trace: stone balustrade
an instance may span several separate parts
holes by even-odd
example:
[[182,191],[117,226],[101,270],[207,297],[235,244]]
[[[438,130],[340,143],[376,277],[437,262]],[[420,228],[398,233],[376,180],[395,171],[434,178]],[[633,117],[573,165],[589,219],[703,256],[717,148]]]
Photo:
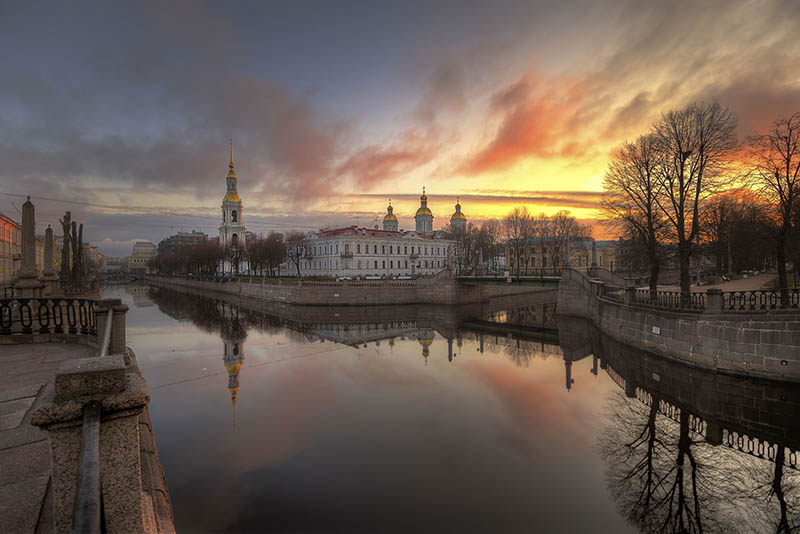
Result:
[[104,299],[95,303],[94,312],[98,332],[102,335],[110,328],[108,355],[68,360],[62,363],[54,378],[47,384],[39,400],[39,407],[32,416],[31,422],[47,431],[51,448],[53,508],[56,532],[70,532],[76,519],[75,511],[78,479],[91,475],[79,470],[85,431],[84,412],[89,402],[98,402],[100,409],[99,443],[99,483],[103,514],[102,530],[109,533],[146,532],[174,532],[165,478],[158,459],[147,409],[151,394],[139,369],[134,353],[126,346],[125,319],[128,308],[118,299]]

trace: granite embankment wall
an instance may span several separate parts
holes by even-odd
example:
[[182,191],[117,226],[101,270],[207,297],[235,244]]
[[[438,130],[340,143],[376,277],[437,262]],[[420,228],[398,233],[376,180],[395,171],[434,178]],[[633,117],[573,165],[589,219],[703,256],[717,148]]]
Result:
[[785,310],[736,312],[725,312],[721,310],[683,310],[661,309],[639,304],[620,302],[602,295],[602,282],[590,279],[587,275],[573,270],[565,270],[559,286],[558,311],[560,315],[583,317],[592,321],[602,332],[624,343],[700,367],[738,374],[796,381],[800,381],[800,312]]
[[516,285],[496,285],[486,284],[462,285],[446,270],[434,277],[407,281],[319,283],[313,282],[296,285],[239,281],[227,281],[195,280],[179,277],[145,276],[144,281],[170,286],[243,297],[247,297],[298,305],[326,305],[349,306],[411,304],[463,304],[483,302],[494,297],[530,294],[552,290],[544,287]]

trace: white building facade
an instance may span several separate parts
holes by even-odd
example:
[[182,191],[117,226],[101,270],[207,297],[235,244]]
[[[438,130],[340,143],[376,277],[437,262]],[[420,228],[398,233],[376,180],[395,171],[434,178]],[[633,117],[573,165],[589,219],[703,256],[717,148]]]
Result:
[[309,233],[306,255],[301,261],[301,272],[303,276],[318,276],[357,277],[378,276],[382,277],[428,275],[436,274],[447,267],[453,250],[453,242],[448,239],[402,231],[390,231],[362,228],[353,226],[344,228]]
[[383,223],[383,230],[364,228],[354,226],[308,233],[306,256],[300,262],[302,276],[369,277],[383,277],[433,275],[447,268],[450,264],[456,242],[432,230],[433,215],[427,206],[427,197],[423,192],[420,209],[415,216],[415,221],[422,231],[406,231],[398,229],[398,222],[390,202]]

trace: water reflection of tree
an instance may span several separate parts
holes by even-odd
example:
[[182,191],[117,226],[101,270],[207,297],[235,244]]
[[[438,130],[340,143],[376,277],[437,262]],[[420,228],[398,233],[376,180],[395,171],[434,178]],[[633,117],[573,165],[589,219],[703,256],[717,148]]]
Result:
[[620,512],[634,525],[644,532],[675,533],[712,532],[768,532],[787,533],[800,531],[797,516],[800,509],[797,471],[789,472],[783,465],[782,452],[777,453],[776,462],[772,463],[726,447],[707,444],[701,436],[692,432],[688,412],[681,410],[677,421],[659,414],[659,398],[653,398],[649,406],[639,400],[627,398],[620,393],[613,396],[604,418],[608,424],[598,437],[599,450],[607,466],[607,484]]
[[718,521],[709,523],[708,517],[719,517],[713,512],[721,498],[717,490],[720,479],[719,471],[709,457],[707,447],[694,448],[697,443],[690,434],[688,413],[681,412],[678,423],[659,414],[659,398],[653,398],[649,406],[635,399],[629,399],[620,394],[614,396],[607,419],[610,424],[599,436],[600,451],[608,466],[607,479],[610,491],[620,510],[631,523],[646,532],[713,532],[727,528]]

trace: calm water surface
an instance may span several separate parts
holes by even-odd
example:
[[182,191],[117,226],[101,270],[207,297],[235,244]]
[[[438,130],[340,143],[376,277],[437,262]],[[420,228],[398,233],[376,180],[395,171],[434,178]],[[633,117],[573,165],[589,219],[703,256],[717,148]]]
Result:
[[[733,446],[707,444],[708,424],[665,402],[661,384],[711,413],[738,410],[735,400],[695,397],[704,376],[637,355],[588,333],[587,325],[563,325],[559,347],[553,303],[545,300],[520,308],[472,310],[467,318],[441,310],[411,307],[367,309],[250,309],[234,301],[225,302],[154,288],[130,286],[105,291],[128,302],[128,344],[133,348],[152,392],[150,412],[179,532],[224,531],[296,531],[575,532],[702,531],[789,532],[798,525],[800,478],[787,457],[778,477],[775,461],[760,459]],[[771,389],[782,413],[752,423],[770,437],[797,444],[798,388],[788,385]],[[763,397],[763,388],[717,382],[713,376],[715,391],[731,389],[757,412],[761,407],[747,395]],[[490,322],[529,326],[531,334],[505,334]]]

